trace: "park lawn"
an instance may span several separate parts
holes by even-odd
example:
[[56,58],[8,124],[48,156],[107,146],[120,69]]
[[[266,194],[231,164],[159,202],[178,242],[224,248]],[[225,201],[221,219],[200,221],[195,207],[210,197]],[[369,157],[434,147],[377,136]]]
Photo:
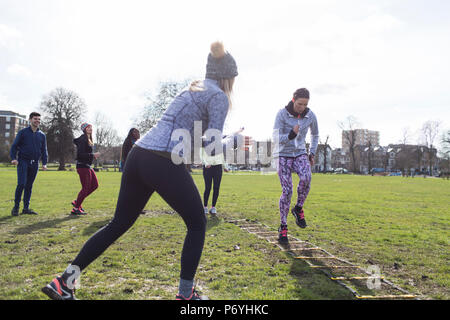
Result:
[[[304,211],[309,228],[299,229],[290,215],[288,221],[290,234],[313,243],[342,258],[361,266],[378,265],[386,278],[413,293],[436,299],[449,299],[449,269],[450,181],[435,179],[314,174],[311,190]],[[237,226],[225,222],[225,218],[245,218],[257,220],[276,230],[279,224],[278,201],[281,191],[277,175],[245,174],[224,174],[218,205],[218,218],[209,217],[204,250],[196,278],[201,291],[214,299],[349,299],[353,297],[349,292],[317,271],[311,269],[303,262],[295,260],[272,245],[240,230]],[[89,237],[112,218],[119,189],[121,173],[115,172],[98,172],[100,188],[86,200],[83,206],[89,212],[88,216],[70,217],[71,203],[81,187],[76,172],[39,172],[34,186],[31,206],[40,215],[12,217],[10,213],[16,181],[15,170],[0,168],[0,299],[44,299],[40,288],[65,269]],[[141,216],[132,228],[86,269],[81,278],[81,289],[76,293],[79,299],[173,299],[177,291],[181,250],[186,229],[181,219],[155,194],[146,206],[147,213]],[[192,175],[201,193],[203,189],[202,174],[197,171]]]

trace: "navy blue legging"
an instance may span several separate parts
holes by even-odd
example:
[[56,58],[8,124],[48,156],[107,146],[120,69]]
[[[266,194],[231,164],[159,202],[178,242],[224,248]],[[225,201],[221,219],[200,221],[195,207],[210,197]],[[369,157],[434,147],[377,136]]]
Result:
[[23,200],[24,204],[24,208],[28,209],[29,207],[32,191],[33,184],[37,174],[39,165],[38,161],[23,160],[19,160],[17,167],[17,172],[18,182],[15,193],[15,207],[19,207],[22,195],[23,192],[24,194]]
[[98,257],[115,241],[131,227],[139,216],[153,192],[157,192],[183,219],[187,227],[187,231],[181,257],[181,269],[180,278],[193,281],[203,249],[206,229],[206,221],[200,196],[195,184],[184,164],[176,165],[168,158],[163,157],[145,149],[135,146],[128,155],[123,174],[116,208],[114,217],[110,223],[95,233],[85,244],[72,264],[77,266],[82,270]]
[[218,199],[223,169],[221,164],[219,165],[213,165],[207,169],[204,165],[203,168],[203,175],[205,184],[204,197],[204,206],[207,207],[210,193],[212,184],[213,184],[213,191],[212,206],[215,207]]

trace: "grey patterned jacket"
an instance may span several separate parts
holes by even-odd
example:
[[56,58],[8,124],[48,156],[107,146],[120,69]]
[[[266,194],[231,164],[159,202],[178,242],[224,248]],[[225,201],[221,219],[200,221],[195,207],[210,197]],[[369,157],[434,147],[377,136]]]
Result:
[[[277,114],[274,126],[273,137],[275,144],[274,157],[296,157],[303,154],[307,154],[305,140],[308,130],[311,129],[311,137],[310,154],[315,154],[317,149],[319,137],[319,133],[317,120],[315,115],[310,109],[304,118],[296,118],[285,109],[287,108],[283,108]],[[288,137],[291,130],[297,124],[299,124],[299,132],[295,138],[290,141]]]
[[215,129],[222,132],[229,105],[228,98],[224,92],[220,89],[216,80],[208,79],[203,80],[203,87],[201,91],[192,91],[186,90],[179,94],[170,105],[156,125],[145,134],[141,139],[136,142],[136,145],[146,149],[171,153],[174,148],[180,141],[171,139],[173,132],[178,129],[185,129],[190,133],[191,139],[191,146],[194,146],[194,122],[201,121],[202,127],[202,134],[209,129]]

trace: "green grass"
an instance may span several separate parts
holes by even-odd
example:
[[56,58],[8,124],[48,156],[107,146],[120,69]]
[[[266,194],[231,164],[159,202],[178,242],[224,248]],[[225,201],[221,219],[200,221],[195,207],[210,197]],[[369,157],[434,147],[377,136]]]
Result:
[[[379,265],[384,276],[413,293],[436,299],[449,299],[449,261],[450,181],[435,179],[315,174],[305,209],[305,214],[309,227],[305,229],[296,228],[292,215],[288,220],[290,234],[313,243],[342,258],[362,266]],[[281,190],[277,175],[239,174],[224,174],[218,205],[219,217],[208,219],[205,247],[196,277],[201,291],[214,299],[353,299],[349,292],[317,271],[310,269],[304,262],[295,260],[272,245],[225,222],[221,213],[230,218],[253,218],[275,229],[279,226],[278,200]],[[69,217],[70,203],[81,188],[76,172],[39,172],[33,190],[31,207],[40,215],[12,217],[10,213],[16,181],[16,172],[10,168],[0,168],[0,299],[46,299],[39,289],[65,269],[89,237],[112,218],[119,189],[121,173],[98,172],[100,188],[86,200],[83,206],[90,214],[84,217]],[[147,214],[140,217],[133,227],[83,272],[80,289],[76,295],[81,299],[173,299],[177,289],[180,267],[180,256],[185,234],[185,227],[180,217],[155,194],[146,206]],[[203,193],[203,178],[197,171],[193,176],[199,190]]]

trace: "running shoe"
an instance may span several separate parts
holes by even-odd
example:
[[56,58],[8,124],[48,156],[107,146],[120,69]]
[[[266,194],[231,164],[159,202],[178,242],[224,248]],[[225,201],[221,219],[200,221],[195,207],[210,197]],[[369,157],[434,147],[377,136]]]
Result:
[[70,289],[61,277],[57,277],[49,284],[42,288],[42,292],[47,295],[50,299],[55,300],[77,300],[75,297],[74,292],[75,294],[75,289]]
[[208,212],[208,207],[204,207],[204,213],[205,215],[208,214],[209,210]]
[[73,200],[71,203],[73,207],[78,208],[82,209],[81,210],[81,211],[85,211],[84,210],[82,206],[77,207],[76,202],[76,200]]
[[71,213],[69,214],[74,215],[85,215],[88,213],[84,211],[81,207],[79,208],[74,207],[71,211]]
[[304,217],[304,213],[303,208],[300,207],[296,205],[291,211],[295,218],[296,222],[296,223],[299,227],[304,228],[307,226],[306,221]]
[[13,207],[13,209],[11,211],[11,215],[14,216],[18,216],[19,214],[19,208],[17,207]]
[[22,214],[37,215],[39,214],[37,213],[31,209],[27,208],[25,208],[22,210]]
[[288,243],[288,239],[287,232],[288,230],[287,225],[285,225],[281,224],[278,230],[279,234],[278,241],[281,243]]
[[185,296],[179,293],[176,296],[176,300],[208,300],[210,299],[206,296],[200,296],[197,291],[193,287],[191,295],[189,297],[185,297]]
[[216,215],[217,213],[217,211],[215,207],[211,207],[211,210],[210,208],[209,212],[211,215]]

